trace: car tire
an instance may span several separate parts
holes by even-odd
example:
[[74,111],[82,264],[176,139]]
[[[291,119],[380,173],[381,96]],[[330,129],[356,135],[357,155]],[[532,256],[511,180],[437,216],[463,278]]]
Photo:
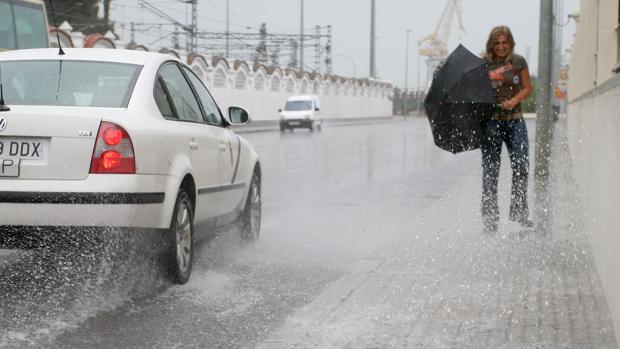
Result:
[[260,233],[262,207],[261,198],[261,179],[257,172],[254,172],[251,181],[245,206],[242,212],[240,221],[241,235],[242,239],[249,242],[255,241],[259,237]]
[[310,123],[308,127],[309,131],[312,132],[314,131],[314,124],[312,123]]
[[194,237],[194,228],[193,219],[194,217],[192,204],[189,196],[184,189],[180,189],[175,204],[168,236],[171,240],[171,245],[169,249],[169,277],[171,281],[177,284],[183,284],[187,282],[190,276],[193,262],[194,248],[193,235]]

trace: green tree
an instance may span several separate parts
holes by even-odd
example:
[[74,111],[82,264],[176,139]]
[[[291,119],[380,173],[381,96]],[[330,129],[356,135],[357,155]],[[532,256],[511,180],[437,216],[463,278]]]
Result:
[[[58,26],[65,21],[69,22],[75,31],[80,31],[85,34],[100,33],[104,33],[114,28],[113,22],[109,21],[109,7],[111,0],[104,0],[104,18],[97,18],[100,0],[81,0],[77,1],[65,0],[53,0],[54,12],[53,15],[50,6],[49,0],[46,3],[48,18],[50,25]],[[56,18],[51,18],[54,14]]]

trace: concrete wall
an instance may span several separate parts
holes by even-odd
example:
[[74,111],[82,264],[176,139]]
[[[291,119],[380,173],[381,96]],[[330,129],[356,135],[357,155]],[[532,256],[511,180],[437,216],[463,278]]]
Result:
[[616,338],[620,338],[620,125],[620,76],[615,73],[619,60],[619,0],[581,0],[580,11],[576,19],[577,29],[571,51],[569,78],[568,136],[574,173],[582,200],[588,226],[591,230],[591,241],[598,268],[614,323]]
[[389,82],[365,79],[361,80],[316,74],[300,73],[292,70],[286,71],[276,69],[269,73],[267,68],[262,66],[251,68],[244,63],[235,63],[236,69],[220,59],[215,65],[204,68],[200,62],[193,62],[189,65],[205,82],[222,108],[226,109],[229,105],[236,105],[246,107],[252,116],[253,120],[277,120],[279,116],[278,110],[283,107],[288,96],[302,94],[315,94],[319,96],[322,116],[326,119],[335,119],[392,116],[392,105],[393,87]]
[[581,0],[580,12],[576,22],[576,32],[571,50],[569,93],[569,99],[574,99],[603,83],[615,75],[613,71],[620,59],[618,55],[618,45],[620,32],[616,29],[619,23],[619,0]]
[[591,233],[590,237],[599,272],[615,327],[616,338],[620,338],[620,77],[615,77],[589,93],[573,101],[568,107],[568,137],[575,176],[583,202],[584,212]]

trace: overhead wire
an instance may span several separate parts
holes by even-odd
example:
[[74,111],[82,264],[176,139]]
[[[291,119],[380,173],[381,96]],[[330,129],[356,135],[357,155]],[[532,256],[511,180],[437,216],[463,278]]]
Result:
[[[168,6],[178,1],[167,1],[158,1],[160,2],[148,1],[152,5],[157,5],[167,11],[185,15],[187,17],[187,10],[180,10],[176,8]],[[121,5],[112,3],[112,9],[125,7],[134,9],[143,10],[144,11],[144,7],[137,5],[133,5],[123,4]],[[226,24],[226,21],[220,19],[202,15],[198,15],[198,18],[201,19],[222,24]],[[251,27],[247,25],[236,23],[230,23],[230,25],[240,28],[258,30],[258,27]],[[143,16],[145,12],[143,11]]]
[[[176,33],[181,36],[185,36],[186,33],[171,30],[170,26],[176,26],[172,23],[157,23],[145,20],[157,16],[150,13],[142,6],[127,3],[120,5],[113,2],[112,9],[127,8],[141,10],[143,23],[133,23],[141,27],[137,31],[146,38],[157,39],[147,44],[153,45],[165,39],[169,38]],[[184,11],[174,4],[181,2],[186,3],[180,0],[169,0],[157,1],[149,0],[150,5],[155,5],[170,14],[178,16],[185,15],[185,20],[187,23],[188,19],[187,5]],[[283,41],[281,44],[267,44],[266,48],[269,52],[276,48],[281,56],[294,50]],[[256,45],[251,45],[245,40],[237,39],[232,49],[236,51],[242,51]],[[230,11],[231,16],[253,25],[257,24],[257,21]],[[198,18],[213,23],[226,24],[225,20],[208,16],[198,15]],[[257,28],[236,22],[230,23],[229,21],[228,25],[238,28],[258,30]],[[219,10],[224,10],[222,6],[212,0],[207,0],[213,7]],[[314,44],[307,42],[302,45],[306,48],[311,48],[316,46]],[[316,26],[312,27],[306,28],[303,31],[312,32],[316,31]],[[234,56],[239,57],[248,55],[248,53],[237,52]],[[289,33],[293,34],[298,33],[298,30],[289,30],[281,33]],[[213,49],[215,45],[203,45],[203,47]],[[130,23],[116,22],[123,26],[129,26]],[[329,26],[319,26],[320,29],[324,29]],[[154,33],[152,28],[160,29]],[[199,29],[199,31],[207,32],[208,31]],[[167,29],[162,27],[168,27]]]
[[234,12],[230,11],[227,11],[226,8],[225,8],[220,5],[219,5],[212,0],[209,0],[207,1],[211,4],[215,7],[225,12],[225,13],[228,12],[231,16],[236,17],[240,19],[242,19],[252,23],[252,24],[256,24],[260,25],[260,22],[258,22],[254,19],[250,19],[246,17],[239,15]]

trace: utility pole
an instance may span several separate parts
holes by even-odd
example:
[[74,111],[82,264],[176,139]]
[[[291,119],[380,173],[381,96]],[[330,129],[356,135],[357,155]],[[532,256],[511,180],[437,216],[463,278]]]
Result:
[[226,41],[225,56],[228,60],[230,52],[229,50],[230,32],[230,25],[229,27],[230,21],[230,0],[227,0],[226,5]]
[[[315,49],[315,71],[320,72],[321,70],[321,43],[319,39],[314,45]],[[315,28],[315,35],[320,38],[321,30],[320,25],[316,25]]]
[[327,28],[328,33],[327,36],[327,43],[325,47],[326,57],[325,59],[326,71],[327,74],[332,74],[332,36],[331,25],[328,25]]
[[288,66],[292,68],[297,68],[298,66],[298,61],[299,63],[298,56],[297,58],[299,52],[298,49],[299,42],[297,40],[291,39],[290,44],[291,47],[290,54],[289,62]]
[[175,29],[171,39],[172,43],[173,49],[178,50],[180,49],[179,40],[179,33],[178,28],[179,27],[175,26]]
[[405,89],[404,87],[405,96],[403,106],[403,115],[407,117],[407,109],[409,100],[408,87],[408,77],[409,73],[408,69],[409,57],[409,35],[412,31],[412,29],[407,29],[406,32],[406,41],[405,74]]
[[258,63],[265,65],[267,64],[268,55],[267,48],[267,32],[266,23],[262,23],[259,32],[260,36],[260,40],[258,44],[256,49],[256,53],[254,61],[255,64]]
[[535,219],[539,232],[545,234],[549,233],[550,218],[549,213],[549,168],[553,127],[551,104],[552,98],[552,82],[553,42],[553,0],[540,0],[540,11],[539,44],[537,98],[536,114],[537,112],[536,132],[535,184],[536,188]]
[[407,29],[406,32],[406,46],[405,65],[405,92],[407,92],[408,88],[408,77],[409,73],[408,73],[409,53],[409,35],[412,31],[412,29]]
[[135,22],[132,21],[131,23],[130,30],[130,42],[135,43]]
[[421,114],[421,98],[423,94],[422,92],[423,90],[420,85],[420,45],[418,42],[417,59],[417,80],[416,84],[417,90],[416,94],[417,96],[417,104],[416,108],[417,114],[419,117]]
[[198,25],[197,6],[198,0],[191,0],[192,12],[192,24],[191,39],[190,52],[197,52],[198,43],[197,38]]
[[299,68],[302,72],[304,69],[304,18],[304,0],[301,0],[301,11],[300,32],[300,63]]
[[371,78],[375,78],[376,76],[375,63],[375,0],[371,0],[371,21],[370,44],[370,74],[369,74]]

